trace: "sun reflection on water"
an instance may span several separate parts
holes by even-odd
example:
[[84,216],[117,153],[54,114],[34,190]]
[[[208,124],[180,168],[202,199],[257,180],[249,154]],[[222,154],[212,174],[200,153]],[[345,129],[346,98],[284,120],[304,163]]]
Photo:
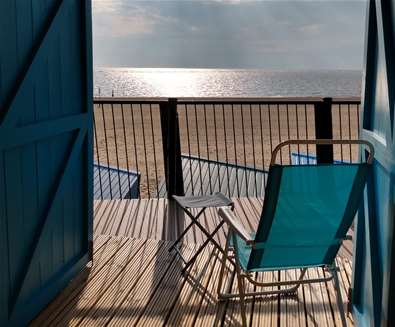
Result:
[[276,96],[359,96],[360,90],[361,71],[275,71],[253,70],[241,69],[237,70],[229,69],[194,69],[168,68],[164,69],[152,68],[96,68],[94,77],[95,85],[95,95],[111,96],[113,90],[114,96],[149,97],[253,97]]

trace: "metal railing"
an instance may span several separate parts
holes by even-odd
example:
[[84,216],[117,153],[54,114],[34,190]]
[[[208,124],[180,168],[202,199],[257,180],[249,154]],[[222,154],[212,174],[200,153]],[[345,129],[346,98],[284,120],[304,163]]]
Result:
[[[210,99],[206,98],[190,99],[136,99],[96,98],[95,103],[95,133],[94,148],[95,162],[102,168],[97,171],[95,180],[98,198],[113,198],[126,193],[121,188],[130,189],[132,181],[137,181],[140,197],[162,197],[178,194],[200,195],[220,191],[231,196],[263,196],[271,154],[276,145],[288,139],[312,139],[319,138],[358,139],[360,102],[358,98],[345,99],[299,98],[227,99]],[[353,162],[358,160],[358,147],[337,145],[331,146],[290,146],[279,153],[281,163],[289,165],[296,161],[315,162],[323,162],[336,160]],[[110,167],[116,173],[110,174]],[[125,173],[134,171],[134,175]],[[106,187],[103,193],[104,183]]]
[[[123,174],[121,169],[134,173],[137,178],[139,196],[146,197],[158,196],[158,188],[164,173],[162,139],[159,106],[166,102],[159,99],[153,100],[112,99],[95,99],[94,106],[94,161],[100,168],[95,173],[95,188],[100,190],[98,198],[116,198],[120,192],[125,183],[131,189],[132,184],[136,179],[133,174]],[[110,175],[110,168],[114,168],[115,174]]]

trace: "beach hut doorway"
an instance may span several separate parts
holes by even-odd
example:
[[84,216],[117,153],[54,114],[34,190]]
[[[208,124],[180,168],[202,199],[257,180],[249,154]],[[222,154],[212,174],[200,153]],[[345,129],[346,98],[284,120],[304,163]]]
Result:
[[356,229],[355,254],[353,266],[353,284],[350,294],[353,304],[353,312],[358,326],[394,326],[395,322],[395,260],[394,189],[395,163],[394,138],[395,90],[395,41],[394,37],[395,29],[395,14],[393,10],[395,1],[370,1],[368,7],[365,52],[365,82],[362,88],[362,102],[363,110],[361,138],[370,142],[374,145],[376,153],[372,171],[368,179],[367,188],[364,199],[364,210],[359,210],[359,214]]
[[92,239],[92,144],[92,118],[91,16],[90,1],[68,0],[30,1],[29,5],[19,0],[0,0],[0,37],[0,258],[2,266],[0,270],[0,326],[22,326],[27,324],[90,260],[90,246]]

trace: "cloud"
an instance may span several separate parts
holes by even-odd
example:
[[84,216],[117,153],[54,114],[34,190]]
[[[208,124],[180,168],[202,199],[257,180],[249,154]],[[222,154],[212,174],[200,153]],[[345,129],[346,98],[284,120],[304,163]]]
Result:
[[93,31],[96,36],[103,37],[123,37],[137,35],[142,36],[146,34],[150,34],[154,32],[156,27],[161,24],[177,24],[177,18],[163,16],[158,9],[141,5],[140,3],[131,1],[130,2],[120,1],[97,0],[93,2],[93,21],[94,27]]
[[162,67],[198,67],[292,69],[343,68],[358,68],[362,66],[363,41],[366,1],[314,0],[267,1],[233,0],[112,0],[93,0],[94,57],[97,64],[103,66]]
[[300,32],[306,35],[319,35],[322,31],[324,26],[323,25],[323,24],[316,23],[314,24],[309,24],[302,26],[299,28],[299,32]]
[[250,2],[257,1],[255,0],[207,0],[207,3],[219,3],[224,4],[235,5]]
[[92,10],[96,15],[98,14],[107,13],[105,14],[117,12],[118,6],[116,5],[120,3],[119,2],[106,0],[96,0],[92,1]]

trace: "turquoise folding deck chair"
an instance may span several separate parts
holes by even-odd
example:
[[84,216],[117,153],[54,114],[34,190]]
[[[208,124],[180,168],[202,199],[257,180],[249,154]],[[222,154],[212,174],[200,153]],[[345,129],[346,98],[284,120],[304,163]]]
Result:
[[[246,326],[245,297],[263,295],[294,293],[301,284],[334,280],[337,302],[339,307],[343,326],[346,326],[346,318],[342,302],[335,258],[352,223],[362,196],[368,170],[373,160],[374,148],[369,142],[358,140],[299,140],[280,143],[273,151],[261,218],[255,233],[248,232],[240,222],[232,211],[226,208],[219,208],[219,214],[229,227],[225,250],[223,255],[218,287],[218,299],[240,298],[241,311],[243,326]],[[369,150],[365,152],[367,158],[364,163],[346,164],[282,165],[276,164],[276,155],[282,148],[294,144],[354,144],[367,146]],[[257,282],[252,273],[288,269],[300,269],[300,276],[298,280],[267,283]],[[237,278],[238,293],[230,293],[231,284],[222,291],[225,268],[227,260],[233,260]],[[325,278],[304,279],[306,270],[311,267],[325,267]],[[246,292],[245,285],[246,280],[256,286],[276,288],[277,289],[258,292]]]

